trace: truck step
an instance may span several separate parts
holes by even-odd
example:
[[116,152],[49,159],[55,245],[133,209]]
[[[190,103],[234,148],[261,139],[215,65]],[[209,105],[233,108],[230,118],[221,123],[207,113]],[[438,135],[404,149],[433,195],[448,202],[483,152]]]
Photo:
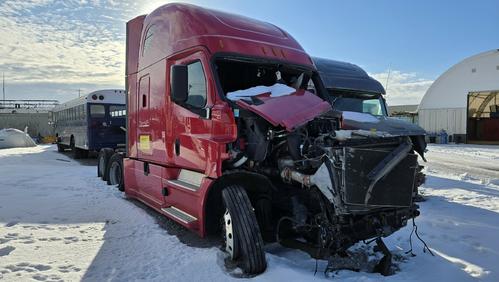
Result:
[[204,174],[197,172],[185,169],[181,169],[179,174],[177,178],[177,179],[166,181],[170,184],[171,184],[176,187],[196,192],[200,189],[203,180],[205,176]]
[[179,209],[173,206],[165,208],[161,208],[163,212],[185,224],[190,224],[198,220],[197,219],[197,218],[191,215],[186,212]]
[[187,182],[178,179],[176,180],[169,180],[167,181],[168,183],[173,185],[173,186],[191,191],[196,192],[200,189],[200,185],[197,185]]

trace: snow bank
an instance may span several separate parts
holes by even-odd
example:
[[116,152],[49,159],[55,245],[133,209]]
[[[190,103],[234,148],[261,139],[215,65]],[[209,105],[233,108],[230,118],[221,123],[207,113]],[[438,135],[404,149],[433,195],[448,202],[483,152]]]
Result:
[[20,147],[32,147],[36,146],[36,145],[32,138],[26,133],[17,129],[10,128],[6,129],[0,129],[0,149]]

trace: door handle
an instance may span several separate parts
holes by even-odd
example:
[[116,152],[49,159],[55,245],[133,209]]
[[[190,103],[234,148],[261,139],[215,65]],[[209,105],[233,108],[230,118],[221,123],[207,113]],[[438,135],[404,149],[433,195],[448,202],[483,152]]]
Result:
[[143,163],[143,167],[144,175],[147,176],[148,176],[149,172],[150,172],[149,169],[149,163],[145,162]]
[[175,148],[175,152],[176,156],[179,156],[180,154],[180,141],[178,137],[177,139],[176,137],[174,146]]

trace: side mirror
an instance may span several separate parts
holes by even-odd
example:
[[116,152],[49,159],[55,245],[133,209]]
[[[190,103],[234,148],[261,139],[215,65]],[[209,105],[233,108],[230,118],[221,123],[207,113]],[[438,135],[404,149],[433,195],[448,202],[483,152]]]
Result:
[[170,84],[171,86],[171,96],[172,100],[176,103],[183,103],[187,101],[188,95],[188,73],[186,65],[173,65],[171,68]]

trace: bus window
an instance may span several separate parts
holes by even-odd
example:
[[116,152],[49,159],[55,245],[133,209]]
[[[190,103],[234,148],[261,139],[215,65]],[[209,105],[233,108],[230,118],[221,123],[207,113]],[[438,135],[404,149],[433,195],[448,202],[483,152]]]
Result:
[[124,116],[123,113],[124,109],[125,111],[125,106],[121,105],[111,105],[110,107],[109,105],[109,110],[111,117],[117,117]]
[[90,117],[93,118],[101,118],[105,117],[105,109],[104,105],[90,105]]

